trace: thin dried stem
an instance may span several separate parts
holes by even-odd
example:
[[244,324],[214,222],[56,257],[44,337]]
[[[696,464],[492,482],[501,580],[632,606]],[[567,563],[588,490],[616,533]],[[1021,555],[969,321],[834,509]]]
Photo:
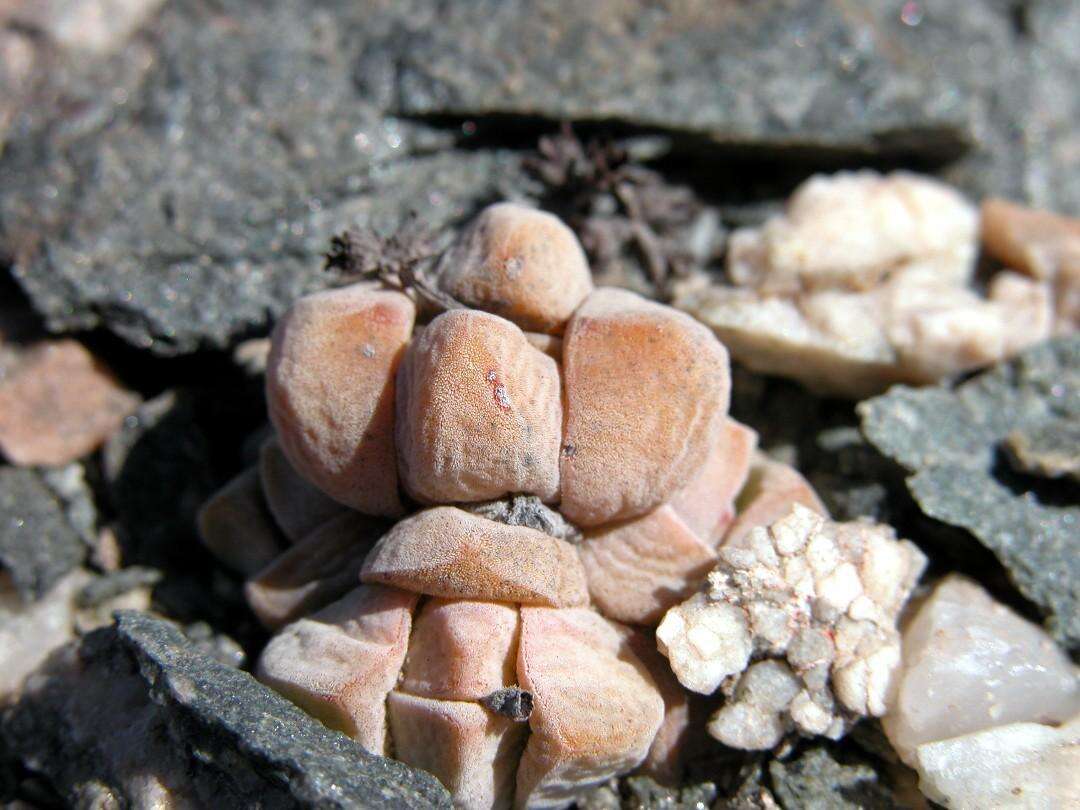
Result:
[[324,269],[336,272],[342,280],[375,279],[394,289],[413,292],[425,307],[437,310],[466,308],[463,304],[440,289],[433,276],[434,267],[440,254],[431,230],[413,213],[399,229],[388,235],[380,234],[370,227],[349,229],[331,238],[330,248],[326,254]]

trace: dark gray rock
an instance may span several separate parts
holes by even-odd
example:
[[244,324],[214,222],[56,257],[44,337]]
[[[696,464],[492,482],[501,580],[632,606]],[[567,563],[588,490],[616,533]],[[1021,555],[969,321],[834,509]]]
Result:
[[122,612],[115,627],[100,630],[55,654],[20,702],[4,713],[1,729],[6,745],[26,769],[46,778],[69,804],[83,806],[148,806],[164,794],[183,805],[215,807],[314,808],[451,807],[448,795],[431,776],[365,752],[345,736],[331,731],[246,674],[197,651],[175,626],[144,613]]
[[[13,117],[0,162],[0,253],[13,258],[15,275],[54,330],[104,326],[139,346],[164,355],[224,347],[259,333],[299,294],[326,284],[320,261],[330,233],[357,222],[390,229],[414,208],[435,227],[459,222],[481,204],[499,196],[532,194],[516,153],[491,146],[519,147],[522,136],[561,119],[663,130],[676,155],[720,159],[718,191],[756,189],[761,165],[739,171],[734,156],[783,154],[799,175],[836,161],[886,160],[905,155],[932,161],[974,150],[946,175],[977,195],[992,191],[1075,213],[1080,207],[1075,141],[1080,5],[1053,1],[943,4],[798,0],[666,7],[650,1],[488,0],[472,3],[269,0],[173,0],[110,58],[52,52],[22,113]],[[477,148],[459,148],[459,117],[481,127]],[[775,198],[790,179],[771,186]]]
[[468,117],[494,115],[620,123],[633,127],[659,128],[675,136],[675,148],[698,153],[720,147],[719,154],[780,153],[790,160],[875,159],[904,156],[933,161],[972,152],[946,175],[979,197],[991,192],[1066,211],[1080,211],[1080,189],[1069,180],[1080,166],[1074,135],[1080,104],[1075,89],[1080,73],[1080,6],[1056,1],[929,4],[873,0],[853,6],[841,0],[780,0],[750,4],[704,4],[672,9],[644,0],[610,0],[588,3],[489,0],[485,2],[446,5],[421,17],[422,24],[393,28],[388,38],[365,53],[365,63],[387,77],[384,93],[392,108],[407,114]]
[[[1080,164],[1075,148],[1075,122],[1080,106],[1075,89],[1080,76],[1080,57],[1074,44],[1080,36],[1080,5],[1059,0],[994,1],[979,3],[917,3],[919,25],[890,27],[901,47],[907,47],[965,102],[970,130],[977,146],[966,158],[944,172],[946,178],[978,197],[991,194],[1010,197],[1068,213],[1080,213],[1080,188],[1068,178],[1075,177]],[[899,4],[874,0],[875,18],[888,22],[897,18]],[[891,29],[876,23],[882,33]]]
[[449,807],[449,798],[433,777],[400,764],[368,753],[339,733],[328,730],[293,705],[244,673],[187,650],[176,628],[145,614],[128,612],[118,615],[116,631],[120,644],[131,655],[154,700],[170,715],[168,724],[174,739],[188,739],[197,734],[200,765],[215,770],[222,783],[242,796],[243,769],[235,759],[245,760],[252,778],[286,784],[290,796],[304,806],[372,806]]
[[[1033,81],[1029,88],[1033,91],[1023,123],[1025,148],[1027,158],[1025,195],[1035,202],[1076,216],[1080,215],[1080,183],[1075,182],[1080,173],[1080,152],[1077,148],[1076,122],[1080,119],[1080,94],[1076,91],[1080,68],[1080,4],[1055,0],[1044,0],[1020,6],[1026,38],[1035,43],[1031,50],[1029,76]],[[1030,92],[1026,85],[1020,92]]]
[[892,810],[899,807],[890,790],[880,783],[876,771],[866,763],[843,764],[835,759],[830,749],[816,746],[787,761],[773,760],[769,764],[773,792],[784,810]]
[[80,565],[88,548],[66,517],[64,508],[36,471],[24,468],[0,467],[0,566],[7,572],[20,596],[28,602],[42,595],[65,574]]
[[608,783],[597,787],[587,792],[578,800],[577,805],[578,810],[621,810],[621,803],[619,795],[614,784]]
[[899,482],[895,466],[883,461],[879,453],[868,443],[855,424],[846,424],[839,427],[829,427],[817,433],[813,448],[801,454],[801,469],[824,501],[834,519],[844,521],[866,518],[893,525],[899,522],[901,504],[893,495],[894,488]]
[[717,796],[716,786],[708,782],[675,787],[665,786],[646,776],[631,776],[623,781],[622,786],[623,791],[622,810],[694,810],[710,807]]
[[[1021,39],[1007,4],[955,4],[901,17],[894,3],[879,0],[854,14],[845,4],[800,0],[671,12],[642,0],[582,4],[551,0],[541,5],[492,1],[472,4],[323,2],[315,9],[296,0],[277,0],[249,14],[250,0],[232,0],[221,7],[183,0],[169,4],[122,53],[82,71],[58,59],[46,91],[10,134],[0,172],[0,246],[15,258],[15,272],[53,328],[105,326],[141,346],[166,354],[225,344],[260,331],[298,295],[324,283],[319,260],[329,234],[356,219],[389,228],[415,207],[436,226],[459,220],[480,202],[524,186],[515,155],[491,150],[454,151],[451,132],[415,117],[492,116],[496,141],[515,142],[497,123],[509,116],[620,122],[674,133],[679,149],[784,148],[798,155],[955,155],[970,140],[981,148],[955,175],[976,191],[995,190],[1067,207],[1071,188],[1054,169],[1075,157],[1068,140],[1073,115],[1051,102],[1073,87],[1077,69],[1067,33],[1079,25],[1070,11],[1032,7],[1030,33]],[[1039,87],[1047,115],[1033,115],[1031,86]],[[270,38],[281,45],[270,55],[262,45]]]
[[206,346],[221,347],[246,334],[262,331],[297,295],[326,283],[320,261],[331,233],[356,220],[388,229],[414,208],[436,225],[462,217],[481,201],[499,195],[499,180],[514,173],[514,162],[498,152],[471,153],[451,150],[453,135],[431,126],[386,117],[363,86],[370,78],[361,58],[370,42],[410,15],[406,5],[331,0],[314,6],[301,0],[232,0],[219,4],[180,0],[169,3],[120,54],[99,63],[80,55],[82,71],[57,69],[54,113],[31,115],[9,133],[0,170],[0,250],[13,256],[15,274],[54,330],[105,326],[137,345],[167,355]]
[[[649,776],[634,775],[617,781],[613,780],[590,791],[575,804],[581,810],[704,810],[710,807],[721,808],[721,804],[713,805],[717,795],[717,787],[712,782],[697,782],[678,787],[659,784]],[[744,805],[740,810],[748,810]]]
[[1074,336],[1046,343],[1005,364],[954,387],[915,389],[899,386],[858,406],[864,433],[872,444],[911,473],[906,485],[925,515],[969,532],[996,555],[1021,593],[1048,615],[1048,628],[1060,642],[1072,649],[1080,648],[1080,505],[1073,483],[1017,474],[1004,457],[1003,443],[1013,432],[1057,418],[1074,423],[1080,418],[1080,337]]
[[216,633],[206,622],[196,622],[183,627],[184,636],[193,644],[195,650],[216,660],[221,663],[234,668],[243,667],[247,659],[247,655],[241,646],[233,639],[221,633]]
[[[582,4],[555,0],[487,0],[483,2],[438,5],[410,26],[393,28],[387,38],[364,54],[369,72],[388,77],[387,99],[395,110],[412,115],[459,115],[508,114],[580,121],[620,121],[640,127],[654,127],[724,146],[801,148],[814,151],[878,156],[889,151],[956,154],[968,140],[968,102],[918,58],[917,38],[900,39],[904,28],[893,3],[888,14],[852,13],[842,3],[793,0],[746,5],[700,4],[671,9],[643,0],[606,0]],[[880,47],[883,37],[895,38],[888,51]]]

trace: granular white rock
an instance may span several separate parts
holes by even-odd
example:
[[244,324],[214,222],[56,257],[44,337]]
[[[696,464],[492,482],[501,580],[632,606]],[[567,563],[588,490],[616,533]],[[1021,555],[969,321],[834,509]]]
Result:
[[932,255],[949,255],[952,260],[949,279],[965,283],[970,275],[978,226],[978,213],[959,193],[933,180],[901,171],[884,177],[870,170],[813,176],[792,194],[784,215],[772,218],[760,228],[736,230],[729,252],[729,274],[737,284],[755,286],[767,293],[790,293],[819,288],[871,289],[902,263]]
[[926,562],[924,555],[909,541],[897,540],[892,528],[867,522],[837,523],[796,503],[788,514],[768,527],[754,528],[740,545],[720,548],[720,561],[703,592],[669,611],[657,630],[658,644],[683,686],[708,694],[721,687],[728,700],[709,724],[711,734],[730,746],[751,749],[771,748],[789,731],[839,738],[858,717],[883,715],[899,661],[900,641],[896,620]]
[[725,744],[736,748],[754,750],[771,748],[781,740],[786,730],[781,715],[800,693],[800,680],[786,664],[774,659],[769,659],[754,664],[748,668],[739,681],[734,700],[730,701],[713,716],[708,727],[709,733]]
[[984,295],[971,286],[978,222],[975,209],[955,192],[933,180],[899,172],[884,176],[868,171],[813,177],[793,194],[786,213],[757,228],[734,232],[728,254],[728,286],[703,286],[701,278],[684,284],[675,301],[714,329],[735,358],[756,371],[791,377],[820,392],[858,398],[880,391],[895,382],[922,384],[999,361],[1050,335],[1054,323],[1052,284],[1009,272],[998,273]]
[[721,602],[712,604],[704,594],[698,593],[680,605],[668,611],[657,630],[657,641],[659,650],[667,656],[678,679],[688,689],[703,694],[713,693],[727,677],[745,669],[752,650],[751,637],[746,614],[737,607]]

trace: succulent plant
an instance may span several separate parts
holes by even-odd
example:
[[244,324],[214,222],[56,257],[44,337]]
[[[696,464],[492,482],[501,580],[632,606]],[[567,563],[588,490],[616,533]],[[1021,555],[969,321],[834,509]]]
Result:
[[[639,767],[662,780],[675,777],[688,716],[687,697],[657,649],[652,629],[667,609],[693,593],[716,562],[718,544],[746,521],[770,519],[797,502],[825,511],[797,472],[755,455],[756,434],[727,417],[730,381],[727,352],[710,331],[683,313],[623,290],[594,288],[573,232],[549,214],[505,202],[486,209],[438,261],[433,284],[421,295],[368,280],[298,300],[274,331],[267,372],[268,408],[275,435],[261,449],[258,474],[247,473],[207,504],[200,521],[207,544],[249,578],[245,592],[258,618],[276,634],[255,669],[258,677],[361,745],[435,773],[461,807],[555,807],[568,805],[587,787]],[[750,492],[740,521],[735,498]],[[247,525],[230,535],[238,515]]]

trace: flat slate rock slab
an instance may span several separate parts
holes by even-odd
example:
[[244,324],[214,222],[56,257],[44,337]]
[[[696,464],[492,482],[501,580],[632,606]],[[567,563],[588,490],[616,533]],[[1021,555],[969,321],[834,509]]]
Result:
[[[899,386],[858,406],[864,433],[875,447],[910,472],[906,485],[924,514],[968,531],[998,556],[1019,591],[1048,615],[1048,627],[1058,641],[1071,650],[1080,649],[1080,487],[1071,479],[1018,473],[1008,457],[1008,441],[1020,431],[1047,430],[1080,421],[1080,335],[1047,342],[1002,365],[956,386],[916,389]],[[1074,430],[1061,432],[1060,453],[1074,457],[1080,455]]]
[[728,155],[785,154],[792,160],[911,158],[940,162],[971,148],[970,156],[945,173],[970,193],[1010,196],[1069,212],[1080,212],[1080,187],[1068,181],[1080,168],[1075,132],[1080,99],[1074,89],[1080,77],[1080,6],[1074,3],[903,3],[892,0],[765,0],[761,2],[657,4],[651,0],[481,0],[471,3],[415,4],[416,15],[364,52],[366,75],[384,77],[377,86],[390,110],[407,115],[472,117],[490,115],[622,124],[634,128],[656,128],[687,139],[689,148],[729,147]]
[[175,626],[143,612],[121,611],[115,625],[86,636],[77,648],[61,648],[20,701],[5,713],[0,728],[5,746],[31,770],[47,778],[60,795],[87,805],[99,800],[103,806],[146,806],[166,799],[206,807],[323,808],[451,808],[449,796],[430,775],[366,752],[342,734],[331,731],[250,676],[199,651]]
[[446,4],[420,18],[420,24],[392,28],[388,38],[365,56],[365,65],[382,65],[394,91],[387,101],[400,113],[470,116],[497,113],[581,121],[617,121],[689,134],[722,144],[767,147],[797,147],[874,155],[889,151],[956,154],[969,140],[966,101],[916,57],[911,40],[899,39],[888,49],[878,47],[884,33],[902,35],[904,27],[896,13],[890,15],[894,31],[880,30],[876,17],[841,2],[692,3],[670,8],[645,0],[601,0],[584,4],[554,0],[483,0],[474,3]]

